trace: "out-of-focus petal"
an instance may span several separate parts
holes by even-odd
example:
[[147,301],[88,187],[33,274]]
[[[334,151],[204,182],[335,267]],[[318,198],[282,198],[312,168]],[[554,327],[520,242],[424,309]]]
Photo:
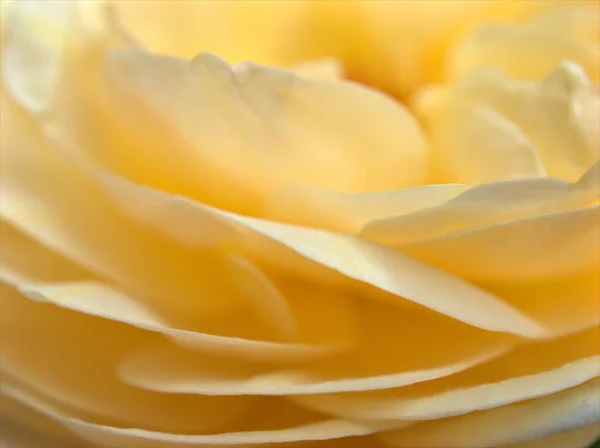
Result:
[[496,448],[554,448],[558,447],[563,448],[589,448],[600,436],[600,424],[594,424],[580,428],[579,428],[554,435],[538,440],[506,445]]
[[448,59],[450,77],[459,77],[478,68],[492,66],[499,67],[513,77],[520,79],[536,80],[544,76],[556,65],[566,60],[572,61],[581,65],[596,82],[600,73],[600,5],[596,2],[589,2],[568,8],[563,8],[522,23],[498,23],[486,25],[476,29],[451,52]]
[[559,64],[541,80],[526,82],[510,78],[496,67],[478,71],[457,81],[441,92],[433,90],[430,95],[423,94],[416,99],[416,108],[425,114],[432,136],[436,179],[473,184],[497,180],[548,175],[574,182],[597,161],[600,155],[599,143],[600,99],[597,87],[579,64],[566,61]]
[[61,51],[67,36],[67,31],[72,9],[68,2],[49,1],[41,3],[34,0],[21,0],[12,4],[7,26],[8,27],[4,50],[2,56],[2,77],[12,95],[27,108],[35,113],[42,113],[48,110],[54,93],[58,77],[61,70]]

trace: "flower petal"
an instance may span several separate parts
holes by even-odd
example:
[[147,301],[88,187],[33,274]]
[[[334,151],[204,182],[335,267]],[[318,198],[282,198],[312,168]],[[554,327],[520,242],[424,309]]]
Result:
[[600,98],[597,86],[579,65],[566,61],[559,64],[543,78],[535,82],[515,81],[497,69],[492,68],[480,71],[457,82],[455,88],[455,95],[459,98],[468,98],[490,108],[518,129],[535,148],[548,175],[574,182],[591,166],[598,161],[600,154],[599,126],[600,114]]
[[597,80],[600,67],[598,36],[600,23],[598,5],[594,2],[583,3],[570,8],[563,8],[522,23],[492,24],[478,28],[463,41],[457,45],[455,50],[449,58],[451,75],[456,78],[481,67],[496,66],[518,79],[538,79],[544,76],[555,66],[565,60],[573,61],[584,67],[588,74]]
[[189,446],[210,447],[225,445],[250,445],[270,443],[280,443],[304,441],[320,441],[324,444],[328,440],[372,434],[377,430],[368,426],[341,420],[325,420],[279,429],[246,431],[200,435],[160,432],[134,428],[127,428],[91,423],[69,415],[63,410],[41,396],[36,396],[22,388],[7,382],[0,385],[4,394],[44,414],[65,426],[74,433],[98,446],[110,448],[120,448],[124,446],[134,446],[142,448],[165,448]]
[[149,429],[186,432],[195,430],[218,431],[227,426],[229,422],[244,414],[257,401],[251,397],[240,397],[236,399],[224,397],[179,396],[153,393],[134,388],[122,383],[114,373],[119,359],[131,351],[139,349],[147,344],[154,344],[161,340],[158,335],[115,322],[62,309],[46,303],[35,303],[18,294],[15,290],[3,284],[0,297],[2,309],[1,322],[2,337],[0,339],[3,383],[12,377],[34,390],[38,390],[65,406],[92,417],[95,421],[137,426],[142,425]]
[[525,345],[501,357],[456,374],[429,382],[393,390],[363,393],[302,396],[294,397],[295,401],[318,411],[345,418],[361,420],[435,420],[503,406],[518,402],[542,397],[580,385],[600,375],[600,355],[597,355],[600,343],[598,327],[580,334],[554,341]]
[[[597,270],[600,265],[599,235],[600,223],[600,207],[596,206],[578,210],[547,214],[529,218],[452,234],[435,240],[404,246],[404,252],[426,263],[451,273],[480,281],[508,281],[539,280],[546,278],[573,276]],[[461,256],[455,257],[458,252]]]
[[439,185],[429,185],[407,189],[374,193],[350,194],[304,186],[289,186],[273,194],[267,203],[264,215],[266,219],[272,219],[305,226],[346,233],[357,233],[368,223],[386,218],[409,214],[419,210],[435,206],[452,199],[468,187],[457,184],[441,184]]
[[34,0],[20,0],[12,5],[7,25],[8,29],[5,46],[2,56],[2,76],[10,91],[19,102],[34,113],[43,113],[49,108],[61,68],[61,49],[65,41],[69,22],[73,8],[68,2],[48,1],[40,3]]
[[[191,62],[139,52],[124,51],[109,53],[106,64],[106,71],[112,95],[118,110],[139,110],[142,103],[146,112],[137,114],[134,124],[127,113],[121,118],[130,135],[153,134],[154,144],[144,137],[144,152],[131,157],[144,157],[144,164],[175,170],[171,178],[188,178],[191,190],[179,191],[172,186],[165,189],[183,193],[207,203],[246,213],[258,214],[265,194],[288,183],[303,183],[320,187],[355,192],[385,190],[419,184],[424,180],[427,158],[424,138],[414,118],[399,104],[381,94],[350,83],[310,80],[297,77],[290,73],[246,63],[233,68],[215,56],[202,53]],[[154,186],[157,182],[132,167],[124,176]],[[175,143],[182,149],[174,156],[169,154],[169,165],[154,163],[167,157],[163,150]],[[347,133],[350,125],[356,131]]]
[[323,356],[333,351],[333,347],[293,343],[282,343],[231,337],[174,328],[138,301],[105,285],[90,282],[47,285],[42,284],[21,286],[23,293],[30,297],[54,304],[60,307],[95,316],[164,335],[175,344],[198,352],[221,356],[257,361],[285,362],[305,360]]
[[[152,348],[126,358],[120,371],[123,381],[136,386],[167,393],[178,393],[240,395],[292,395],[379,390],[405,386],[449,376],[496,358],[510,350],[515,341],[514,337],[481,331],[444,317],[420,310],[398,309],[367,302],[358,310],[362,320],[356,345],[348,350],[317,362],[271,370],[267,372],[215,374],[205,368],[200,359],[184,352],[175,352],[164,347]],[[444,337],[449,334],[454,336],[450,339]]]
[[569,184],[556,178],[539,178],[487,183],[470,188],[446,202],[408,214],[386,218],[369,223],[363,230],[362,234],[371,239],[396,247],[403,245],[431,240],[468,230],[528,218],[533,218],[539,215],[574,210],[592,205],[599,195],[598,191],[592,185],[584,187],[583,183]]
[[592,380],[584,384],[540,399],[524,403],[476,413],[464,416],[418,424],[413,427],[384,434],[382,438],[391,446],[417,448],[490,448],[505,444],[525,442],[594,424],[600,420],[600,381]]

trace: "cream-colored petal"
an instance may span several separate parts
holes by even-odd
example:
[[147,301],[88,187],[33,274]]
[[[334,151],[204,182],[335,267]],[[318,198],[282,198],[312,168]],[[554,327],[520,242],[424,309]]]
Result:
[[[42,243],[79,264],[133,292],[154,307],[181,319],[214,315],[223,312],[237,312],[242,302],[249,304],[248,296],[235,288],[234,278],[242,273],[227,256],[214,247],[185,248],[130,220],[77,164],[51,146],[25,116],[5,102],[3,95],[2,128],[2,149],[1,180],[2,214],[5,220]],[[242,335],[230,325],[226,331],[230,337]],[[148,203],[147,207],[153,212],[154,203]],[[203,242],[209,237],[203,231]]]
[[301,397],[296,401],[302,404],[307,404],[313,409],[349,418],[385,420],[391,419],[412,420],[430,420],[468,413],[473,411],[499,407],[526,400],[533,399],[573,387],[600,376],[600,356],[594,356],[562,366],[554,371],[545,372],[541,374],[508,379],[502,382],[449,392],[440,395],[410,400],[365,400],[355,399],[351,396],[329,399],[324,399],[317,396],[308,399]]
[[509,120],[488,106],[462,98],[453,98],[434,119],[431,128],[431,135],[436,167],[434,177],[438,182],[457,182],[473,185],[494,181],[538,177],[544,176],[546,173],[535,147],[522,130]]
[[334,347],[311,345],[296,343],[281,343],[224,336],[181,329],[173,328],[158,315],[138,301],[106,285],[90,282],[48,285],[36,284],[22,286],[23,293],[32,298],[57,305],[64,308],[110,320],[164,335],[175,344],[202,353],[248,360],[278,362],[303,361],[324,356],[335,350]]
[[[119,113],[135,108],[138,112],[134,124],[130,115],[123,115],[121,126],[127,126],[129,135],[144,137],[144,152],[130,152],[132,158],[144,157],[137,162],[171,171],[173,179],[188,179],[185,191],[174,185],[166,188],[203,200],[208,203],[243,212],[259,213],[265,194],[288,183],[300,183],[352,192],[386,190],[419,184],[424,180],[427,158],[424,138],[414,118],[401,105],[378,93],[351,83],[309,80],[278,70],[247,64],[231,67],[214,56],[202,54],[191,62],[130,51],[110,54],[107,61],[107,74]],[[156,185],[156,179],[133,166],[124,174],[141,182]],[[164,147],[179,147],[177,154],[164,154]],[[148,131],[156,141],[148,141]],[[138,113],[141,104],[146,112]],[[116,167],[115,160],[107,164]]]
[[[277,257],[271,260],[279,269],[286,261],[280,258],[281,252],[277,250],[278,243],[292,250],[284,255],[293,260],[299,255],[351,278],[377,287],[382,290],[422,305],[480,328],[504,331],[531,336],[543,334],[542,328],[485,292],[457,278],[431,268],[400,253],[355,237],[272,222],[221,211],[193,201],[179,201],[178,205],[191,218],[195,213],[200,217],[205,216],[208,211],[233,223],[266,237],[253,242],[260,245],[255,255],[262,257],[271,255],[275,245]],[[144,206],[144,202],[158,198],[166,204],[175,201],[168,195],[159,196],[150,189],[144,189],[117,177],[108,177],[101,171],[93,171],[95,175],[112,190],[112,194],[135,192],[141,200],[135,202]],[[201,226],[193,225],[186,228],[187,232],[178,234],[178,238],[189,244],[203,234]],[[396,272],[402,272],[406,275],[399,279]],[[247,234],[242,231],[242,237],[247,238]]]
[[309,370],[305,371],[286,371],[260,375],[234,374],[230,372],[209,370],[191,362],[189,358],[181,363],[176,363],[173,351],[153,351],[141,354],[126,361],[121,370],[121,378],[129,384],[149,390],[166,393],[213,395],[259,395],[276,396],[299,395],[341,392],[350,392],[400,387],[451,375],[472,367],[502,354],[503,350],[496,350],[450,365],[434,368],[361,378],[341,379],[326,378],[322,379]]
[[274,193],[267,203],[264,218],[306,226],[346,233],[356,233],[369,222],[400,215],[412,213],[418,210],[436,206],[451,199],[466,189],[466,186],[455,184],[442,184],[438,185],[429,185],[396,191],[356,194],[350,194],[304,186],[290,186]]
[[187,432],[194,431],[219,431],[227,427],[229,423],[245,414],[257,401],[252,397],[240,397],[236,399],[224,397],[179,396],[153,393],[128,386],[120,381],[115,373],[119,360],[131,352],[138,350],[147,344],[155,344],[162,339],[157,335],[112,321],[67,310],[45,303],[34,303],[2,284],[1,296],[0,349],[3,382],[13,377],[33,390],[41,391],[55,401],[99,422],[129,426],[141,426],[159,431]]
[[525,345],[503,356],[451,376],[394,390],[348,394],[331,394],[294,397],[295,401],[316,410],[344,418],[363,420],[435,420],[504,406],[549,395],[580,385],[600,375],[600,335],[597,327],[576,335],[553,341]]
[[[534,322],[488,293],[469,284],[458,278],[432,268],[400,253],[357,237],[287,225],[231,214],[226,214],[233,220],[281,244],[301,255],[348,277],[374,286],[395,296],[401,297],[474,326],[488,330],[503,331],[533,337],[541,336],[545,331]],[[404,274],[399,278],[398,273]]]
[[20,0],[12,5],[7,25],[8,30],[2,56],[2,76],[11,94],[22,104],[34,113],[43,113],[49,108],[61,68],[61,51],[67,36],[68,24],[73,10],[72,5],[64,1],[49,1],[41,2],[33,0]]
[[[512,348],[516,338],[500,334],[484,332],[452,320],[422,310],[396,309],[390,306],[380,306],[374,303],[365,303],[358,310],[362,319],[356,345],[347,351],[316,362],[253,374],[231,372],[225,375],[212,373],[202,366],[201,359],[195,358],[188,353],[171,351],[159,347],[125,359],[121,371],[122,378],[130,384],[157,391],[179,393],[217,394],[300,395],[307,394],[379,390],[405,386],[449,376],[489,361],[502,355]],[[453,334],[452,340],[447,338],[447,334]]]
[[545,214],[573,210],[591,205],[600,195],[593,185],[571,184],[552,178],[537,178],[487,183],[473,187],[444,203],[401,216],[386,218],[369,223],[361,233],[367,237],[388,245],[397,246],[443,237],[453,233]]
[[520,131],[535,148],[548,175],[574,182],[591,166],[598,161],[600,154],[599,126],[600,116],[600,98],[598,88],[581,66],[567,60],[557,65],[543,79],[536,78],[535,82],[516,81],[496,68],[479,71],[455,83],[455,97],[461,99],[468,98],[491,109],[508,121],[511,125]]
[[44,414],[60,423],[84,439],[90,441],[100,447],[120,448],[124,446],[133,446],[141,448],[167,448],[184,446],[203,447],[210,447],[226,445],[251,445],[269,443],[281,443],[303,441],[324,441],[346,437],[365,435],[374,433],[377,429],[368,426],[341,420],[324,420],[292,427],[270,430],[262,430],[234,432],[226,432],[203,435],[159,432],[133,428],[123,428],[114,426],[102,425],[85,421],[69,415],[64,410],[45,399],[13,384],[2,383],[1,387],[4,394]]
[[597,81],[600,67],[600,60],[598,39],[600,22],[600,13],[597,2],[589,2],[568,8],[563,8],[522,23],[498,23],[485,25],[477,29],[460,42],[448,58],[450,76],[457,78],[480,67],[495,66],[500,67],[512,76],[518,79],[536,80],[544,76],[555,66],[565,60],[573,61],[583,66],[589,75]]
[[0,238],[2,242],[2,249],[0,253],[0,275],[2,279],[14,285],[33,283],[72,281],[90,279],[93,275],[84,269],[36,243],[21,232],[4,221],[0,221]]
[[390,446],[417,448],[485,448],[506,444],[526,442],[600,422],[600,384],[598,380],[592,380],[584,384],[546,397],[520,404],[512,405],[459,417],[423,423],[404,430],[393,431],[381,436]]
[[421,243],[404,246],[402,251],[420,260],[445,271],[480,281],[505,281],[528,280],[539,281],[547,278],[573,276],[597,270],[600,263],[599,237],[600,219],[599,206],[593,206],[577,210],[546,214],[534,217],[465,231]]

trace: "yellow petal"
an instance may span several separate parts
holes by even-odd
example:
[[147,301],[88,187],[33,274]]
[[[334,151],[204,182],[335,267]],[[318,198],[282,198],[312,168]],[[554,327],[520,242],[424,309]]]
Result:
[[474,185],[486,182],[544,176],[546,173],[534,146],[519,128],[490,107],[457,97],[446,106],[433,122],[432,139],[433,150],[436,155],[436,180],[442,182],[458,182]]
[[[254,402],[251,397],[236,399],[234,403],[226,397],[213,397],[209,399],[154,394],[130,387],[120,382],[114,373],[118,360],[131,351],[160,340],[158,335],[123,325],[119,323],[58,308],[50,304],[34,303],[2,284],[1,349],[3,380],[9,376],[84,415],[91,416],[96,421],[109,423],[119,422],[124,425],[143,426],[150,429],[187,432],[197,430],[218,431],[225,427],[228,422],[245,413]],[[203,413],[207,415],[198,420]]]
[[526,442],[597,423],[600,410],[600,403],[597,398],[600,391],[600,384],[598,380],[592,380],[582,385],[539,399],[520,404],[508,406],[444,420],[422,423],[409,428],[382,435],[383,439],[391,446],[417,448],[490,448],[505,444]]
[[[142,164],[159,167],[162,171],[173,169],[172,179],[188,179],[189,189],[177,191],[173,185],[163,187],[225,208],[258,214],[265,194],[284,185],[297,183],[352,192],[375,191],[416,185],[424,180],[427,158],[425,142],[417,123],[402,106],[380,94],[350,83],[302,79],[287,72],[246,64],[232,68],[216,57],[204,53],[191,62],[130,51],[110,54],[107,64],[114,105],[130,135],[139,136],[136,146],[144,144],[144,152],[132,153],[132,158],[143,157],[125,173],[127,177],[156,186],[156,180],[140,172],[138,166]],[[124,110],[139,110],[142,103],[145,113],[138,112],[134,124]],[[176,154],[166,154],[164,148],[180,147]],[[115,154],[108,168],[116,167]],[[157,162],[169,158],[169,165]]]
[[[506,331],[530,336],[543,334],[543,330],[535,323],[483,291],[457,278],[431,268],[400,253],[356,237],[276,223],[229,213],[190,201],[180,202],[185,207],[190,217],[197,213],[200,218],[209,211],[232,222],[257,233],[262,238],[250,240],[249,245],[259,245],[252,248],[253,254],[259,258],[274,256],[270,261],[278,268],[285,268],[285,263],[293,267],[297,260],[304,258],[342,274],[346,277],[372,285],[395,296],[401,297],[478,327],[486,329]],[[187,232],[177,236],[188,244],[202,228],[197,226],[190,226]],[[117,194],[119,185],[133,185],[121,179],[109,185],[113,194]],[[93,172],[103,183],[110,179],[97,170]],[[151,198],[152,190],[146,189],[144,195]],[[172,201],[168,195],[162,195],[162,201]],[[406,273],[402,279],[397,276],[396,272]],[[139,198],[144,191],[138,188]],[[242,233],[242,237],[247,238],[248,233]],[[112,177],[113,181],[119,178]]]
[[4,50],[2,56],[2,75],[5,82],[12,95],[22,104],[34,113],[43,113],[49,108],[61,68],[61,50],[65,42],[72,6],[67,2],[49,1],[41,3],[36,1],[22,0],[12,4],[10,14],[7,25],[8,29]]
[[268,201],[265,212],[265,218],[306,226],[346,233],[356,233],[370,222],[386,218],[409,214],[421,209],[433,207],[449,200],[466,189],[466,186],[455,184],[442,184],[438,185],[429,185],[402,190],[383,192],[356,194],[349,194],[303,186],[290,186],[275,193]]
[[[524,82],[516,81],[495,68],[479,71],[458,81],[455,90],[455,96],[461,100],[468,98],[488,108],[498,115],[503,117],[514,129],[518,129],[526,138],[529,145],[533,145],[548,175],[574,182],[587,170],[598,161],[600,154],[599,144],[600,98],[597,86],[592,82],[581,66],[571,62],[565,61],[557,65],[543,78],[538,78],[533,82]],[[452,129],[441,129],[437,138],[452,137]],[[465,130],[476,128],[465,123]]]
[[508,405],[517,402],[539,398],[580,385],[600,375],[599,335],[597,327],[582,333],[554,341],[525,345],[503,356],[451,376],[394,390],[362,393],[317,395],[293,397],[295,401],[316,410],[344,418],[363,420],[435,420]]
[[0,270],[2,279],[14,285],[29,283],[57,282],[90,279],[93,275],[76,264],[72,263],[55,253],[37,244],[16,229],[5,222],[0,220],[0,237],[2,241],[2,250],[0,254]]
[[[224,277],[237,274],[229,270],[233,265],[213,248],[189,250],[167,241],[153,231],[136,224],[122,214],[107,195],[73,162],[53,148],[26,117],[13,108],[2,109],[2,211],[2,215],[7,221],[44,244],[95,273],[105,276],[164,310],[168,307],[170,314],[182,316],[191,314],[204,315],[238,308],[229,306],[242,299],[239,291],[232,289],[233,283]],[[205,297],[203,301],[193,300],[200,296]],[[170,297],[169,304],[165,303],[165,297]]]
[[535,80],[544,76],[555,66],[565,60],[573,61],[581,65],[589,75],[597,81],[600,67],[600,57],[598,40],[600,23],[600,11],[597,3],[590,2],[586,5],[579,5],[545,14],[523,23],[509,24],[491,24],[477,29],[458,45],[454,52],[450,54],[450,72],[453,77],[458,77],[478,68],[488,66],[498,66],[515,78]]
[[[510,349],[515,342],[514,338],[499,334],[480,331],[452,320],[421,310],[397,310],[391,307],[368,303],[358,308],[362,319],[358,340],[355,346],[327,358],[308,364],[292,366],[267,372],[215,375],[201,365],[201,360],[183,352],[174,352],[160,347],[127,358],[121,370],[122,378],[128,383],[140,387],[163,392],[208,394],[295,395],[388,389],[428,381],[455,374],[500,356]],[[450,341],[443,338],[448,334],[454,335]]]
[[[47,301],[60,307],[95,316],[164,335],[175,344],[202,353],[258,361],[274,361],[285,362],[305,360],[323,356],[334,349],[332,347],[293,343],[281,343],[233,337],[174,328],[138,301],[105,285],[88,282],[47,285],[25,285],[21,288],[23,293],[38,300]],[[238,320],[238,325],[243,324]]]
[[[205,447],[211,447],[223,445],[251,445],[269,443],[281,443],[303,441],[320,441],[324,443],[328,440],[371,434],[376,430],[368,426],[341,420],[323,420],[282,428],[233,432],[226,432],[204,435],[160,432],[134,428],[125,428],[88,422],[75,417],[46,399],[41,395],[36,396],[22,387],[7,382],[2,384],[2,390],[4,394],[44,414],[65,426],[74,433],[100,447],[115,448],[120,448],[124,446],[134,446],[142,448],[166,448],[190,446]],[[290,412],[284,406],[283,413]],[[277,412],[276,406],[270,413]]]
[[[445,271],[480,281],[505,281],[538,280],[555,277],[572,276],[596,270],[600,264],[600,253],[598,244],[600,220],[599,207],[595,206],[577,210],[546,214],[531,218],[478,228],[441,237],[437,239],[405,246],[402,250],[412,256]],[[550,228],[551,232],[544,231]]]
[[[289,47],[284,39],[292,33],[297,22],[306,17],[303,13],[306,9],[302,2],[266,3],[259,1],[246,1],[241,3],[192,1],[175,3],[146,1],[134,2],[113,1],[118,16],[124,27],[142,44],[154,52],[190,58],[203,51],[215,52],[233,63],[250,60],[271,64],[281,62],[281,56]],[[301,45],[301,39],[296,44]]]
[[574,210],[591,205],[598,196],[598,192],[592,185],[585,187],[579,184],[571,184],[552,178],[541,178],[512,181],[496,182],[472,187],[448,201],[408,214],[376,220],[367,224],[362,233],[367,237],[388,245],[397,246],[432,240],[470,230],[528,218],[534,218],[540,215]]

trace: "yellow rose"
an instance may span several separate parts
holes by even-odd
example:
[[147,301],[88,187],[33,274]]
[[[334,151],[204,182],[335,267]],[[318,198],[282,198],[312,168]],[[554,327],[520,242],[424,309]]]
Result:
[[[2,37],[0,207],[2,236],[0,337],[2,437],[19,446],[91,447],[136,448],[271,446],[447,448],[584,448],[600,435],[600,221],[599,204],[597,47],[587,47],[598,28],[572,28],[571,15],[548,12],[522,24],[502,25],[487,52],[487,31],[477,30],[453,49],[448,78],[417,78],[404,93],[431,81],[450,81],[421,89],[412,100],[416,114],[384,93],[335,78],[338,66],[313,61],[336,54],[301,54],[297,60],[264,59],[273,64],[287,65],[308,76],[246,62],[232,66],[216,56],[202,53],[190,60],[148,52],[116,12],[98,1],[64,2],[22,0],[11,4]],[[202,22],[223,38],[226,57],[271,54],[272,33],[286,34],[303,15],[295,9],[332,8],[363,20],[363,8],[384,8],[376,3],[265,2],[253,18],[266,36],[246,30],[242,49],[216,26],[234,14],[236,26],[253,11],[249,3],[206,2]],[[343,16],[339,29],[326,45],[343,45],[350,30]],[[200,4],[176,2],[173,12]],[[168,21],[164,32],[186,33]],[[328,39],[318,32],[309,47]],[[324,28],[330,16],[314,13]],[[139,26],[154,23],[142,15]]]

